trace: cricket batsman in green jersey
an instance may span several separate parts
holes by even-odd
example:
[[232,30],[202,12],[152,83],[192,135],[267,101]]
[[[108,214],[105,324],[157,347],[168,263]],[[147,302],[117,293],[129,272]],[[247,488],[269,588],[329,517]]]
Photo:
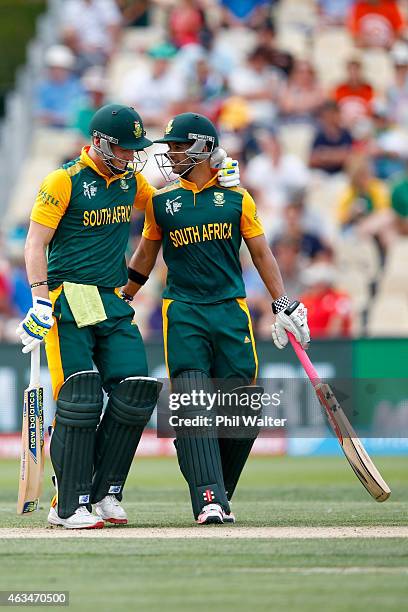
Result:
[[[169,122],[164,137],[156,141],[168,144],[169,152],[156,155],[159,167],[167,178],[178,174],[179,179],[150,196],[146,209],[143,237],[129,264],[129,280],[123,291],[129,299],[138,291],[152,270],[161,246],[168,270],[166,286],[163,295],[163,327],[165,355],[173,390],[191,394],[198,389],[211,390],[211,378],[241,382],[239,388],[247,391],[256,379],[258,366],[255,344],[238,254],[243,237],[253,261],[271,296],[273,313],[277,316],[271,330],[277,348],[284,348],[288,342],[287,329],[306,348],[310,340],[306,308],[298,302],[291,303],[285,293],[279,269],[266,241],[253,199],[245,189],[220,187],[210,165],[211,152],[218,147],[218,136],[214,125],[204,116],[192,113],[182,113]],[[176,429],[176,447],[180,468],[189,486],[194,516],[199,524],[234,522],[229,503],[258,431],[244,438],[218,438],[214,435],[198,436],[179,435]],[[178,416],[194,417],[204,412],[205,408],[192,403],[179,407]]]
[[[140,173],[147,159],[144,149],[152,144],[146,137],[141,117],[133,108],[112,104],[98,109],[91,122],[92,145],[83,148],[80,156],[48,175],[41,186],[31,214],[31,221],[26,244],[26,264],[33,295],[33,305],[17,330],[24,345],[23,352],[29,352],[44,339],[54,395],[57,406],[50,450],[57,489],[48,517],[49,523],[69,528],[98,528],[104,526],[104,521],[121,524],[127,523],[126,513],[121,504],[123,488],[140,438],[156,404],[161,385],[155,378],[149,378],[144,347],[138,327],[133,321],[134,310],[120,295],[119,289],[128,279],[125,257],[132,209],[144,210],[155,190]],[[109,397],[103,417],[103,388]]]

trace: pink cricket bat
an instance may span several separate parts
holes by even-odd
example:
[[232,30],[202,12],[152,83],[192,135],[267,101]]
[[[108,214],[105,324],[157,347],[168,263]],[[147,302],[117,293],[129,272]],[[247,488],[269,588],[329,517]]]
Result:
[[305,351],[292,334],[287,332],[293,348],[313,386],[319,401],[324,410],[330,425],[337,437],[344,453],[353,470],[363,485],[374,499],[379,502],[383,502],[389,498],[391,491],[372,461],[334,395],[329,385],[321,381],[314,367]]

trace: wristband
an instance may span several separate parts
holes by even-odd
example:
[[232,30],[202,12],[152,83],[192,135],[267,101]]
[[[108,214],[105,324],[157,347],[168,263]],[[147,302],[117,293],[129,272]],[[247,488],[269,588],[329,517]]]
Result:
[[120,298],[129,303],[133,301],[133,297],[135,296],[132,296],[123,291],[120,291]]
[[272,302],[272,310],[274,314],[277,314],[282,311],[289,307],[290,303],[289,299],[287,295],[283,295],[278,298]]
[[128,279],[131,281],[136,283],[140,285],[144,285],[147,281],[149,277],[137,271],[130,267],[128,267]]
[[48,286],[48,281],[46,280],[47,281],[42,281],[33,283],[29,286],[32,288],[34,288],[40,286]]

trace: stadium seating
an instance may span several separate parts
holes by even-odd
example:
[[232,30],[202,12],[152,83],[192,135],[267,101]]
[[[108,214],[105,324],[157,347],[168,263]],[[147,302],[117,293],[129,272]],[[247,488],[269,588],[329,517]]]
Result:
[[408,301],[407,296],[401,296],[394,294],[379,297],[374,303],[370,311],[369,316],[367,330],[369,336],[388,336],[401,337],[408,336]]
[[[373,241],[350,241],[341,237],[336,218],[336,212],[339,196],[346,183],[345,175],[341,174],[331,177],[313,170],[305,198],[306,206],[320,221],[326,237],[332,242],[338,274],[338,288],[348,291],[352,299],[354,316],[353,333],[365,333],[365,316],[368,310],[367,331],[370,335],[408,335],[408,275],[406,263],[408,259],[408,239],[400,239],[391,247],[387,256],[385,267],[381,268],[378,250]],[[281,0],[273,9],[277,32],[278,46],[298,57],[310,59],[315,67],[319,81],[327,93],[344,78],[346,61],[357,52],[352,39],[345,27],[319,27],[317,4],[314,0]],[[9,230],[15,225],[26,222],[42,178],[76,150],[76,135],[68,130],[57,130],[37,126],[28,153],[14,187],[3,223],[4,229]],[[114,55],[108,67],[107,78],[109,84],[107,99],[116,99],[128,71],[142,69],[148,61],[144,51],[163,41],[166,30],[166,17],[162,10],[157,9],[153,14],[152,25],[142,28],[124,28],[119,51]],[[377,95],[383,96],[393,79],[393,68],[389,53],[380,49],[359,52],[363,61],[365,76],[375,89]],[[286,123],[278,127],[279,136],[285,151],[297,155],[307,165],[314,131],[311,123]],[[233,49],[238,61],[244,62],[245,56],[252,49],[257,34],[248,27],[217,29],[218,40]],[[153,160],[146,166],[146,176],[160,186],[159,176]],[[216,10],[209,18],[210,23],[217,22]],[[151,305],[150,296],[146,303],[146,317]]]

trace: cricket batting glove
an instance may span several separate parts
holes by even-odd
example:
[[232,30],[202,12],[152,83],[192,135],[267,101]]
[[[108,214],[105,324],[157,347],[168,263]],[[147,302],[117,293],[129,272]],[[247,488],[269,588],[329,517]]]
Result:
[[22,351],[24,353],[31,352],[36,346],[42,342],[54,323],[52,312],[52,304],[50,300],[43,298],[33,297],[33,306],[29,310],[26,316],[17,328],[16,332],[24,345]]
[[217,174],[220,186],[225,187],[237,187],[240,183],[240,170],[238,161],[228,157],[226,151],[218,147],[217,147],[212,154],[210,159],[211,167],[219,170]]
[[278,349],[283,349],[288,343],[287,331],[291,332],[304,349],[307,349],[310,341],[310,333],[307,321],[307,309],[303,304],[296,300],[289,304],[288,296],[283,296],[273,302],[272,307],[273,311],[276,315],[275,323],[271,326],[273,342]]

